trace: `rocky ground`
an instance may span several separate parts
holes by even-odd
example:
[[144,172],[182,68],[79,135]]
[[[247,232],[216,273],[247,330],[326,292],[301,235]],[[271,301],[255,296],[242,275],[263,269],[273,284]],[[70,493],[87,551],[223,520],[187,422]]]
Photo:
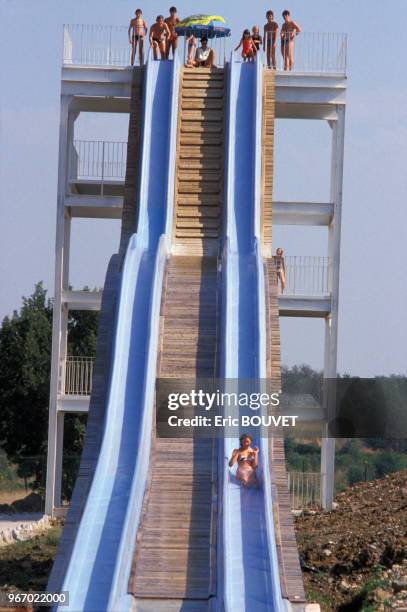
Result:
[[318,601],[323,612],[337,611],[342,612],[397,610],[407,611],[407,469],[374,481],[356,484],[335,497],[335,508],[332,512],[308,511],[296,519],[295,524],[307,597],[311,601]]

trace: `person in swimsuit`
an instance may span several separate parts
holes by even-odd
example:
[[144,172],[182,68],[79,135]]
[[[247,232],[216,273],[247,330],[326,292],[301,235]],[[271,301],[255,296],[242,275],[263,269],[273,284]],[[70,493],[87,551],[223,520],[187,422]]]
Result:
[[260,35],[260,31],[259,26],[253,26],[252,31],[252,40],[256,49],[256,51],[259,51],[263,42],[262,36]]
[[286,284],[285,264],[284,259],[284,252],[282,248],[277,248],[276,253],[274,259],[277,275],[277,280],[280,284],[281,289],[281,293],[283,295]]
[[171,36],[171,32],[162,15],[158,15],[156,19],[156,23],[150,28],[150,44],[153,50],[153,55],[155,60],[159,59],[158,58],[158,49],[160,52],[161,59],[166,59],[166,42]]
[[181,22],[177,15],[177,11],[176,7],[172,6],[169,10],[170,15],[165,19],[165,23],[166,23],[169,29],[171,34],[170,38],[167,38],[166,45],[166,59],[170,58],[169,57],[170,51],[172,48],[173,57],[178,45],[178,35],[175,30],[176,26]]
[[278,24],[274,20],[274,14],[272,10],[268,10],[266,14],[267,22],[264,27],[263,45],[263,49],[266,53],[267,63],[268,68],[272,67],[276,71],[276,55],[277,37],[277,33],[279,28]]
[[202,37],[200,41],[202,45],[196,49],[195,58],[191,61],[187,61],[187,67],[202,67],[211,68],[214,66],[215,58],[214,50],[208,46],[208,37]]
[[254,61],[256,54],[256,48],[251,36],[249,29],[245,29],[239,44],[235,49],[236,52],[242,46],[242,57],[244,61]]
[[140,8],[135,11],[135,18],[131,19],[128,31],[129,43],[132,47],[131,54],[131,65],[133,66],[137,49],[137,45],[139,48],[139,57],[140,65],[144,64],[143,63],[143,58],[144,38],[148,31],[146,23],[142,17],[142,12]]
[[233,450],[229,465],[231,467],[238,461],[238,467],[236,473],[236,478],[245,486],[256,486],[257,482],[256,474],[256,470],[258,466],[258,455],[259,451],[258,447],[251,448],[253,440],[251,436],[247,434],[243,434],[240,438],[240,448]]
[[294,53],[295,37],[302,31],[299,25],[291,19],[290,12],[286,9],[282,14],[284,21],[284,23],[281,29],[281,50],[284,62],[284,70],[291,71],[294,66]]

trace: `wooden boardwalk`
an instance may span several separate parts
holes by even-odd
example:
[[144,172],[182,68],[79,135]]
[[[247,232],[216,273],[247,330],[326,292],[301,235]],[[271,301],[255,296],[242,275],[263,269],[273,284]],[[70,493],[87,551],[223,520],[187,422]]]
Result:
[[[176,439],[154,438],[152,447],[149,483],[144,499],[141,524],[137,536],[137,544],[128,589],[136,598],[135,610],[155,611],[159,610],[206,610],[210,599],[216,592],[216,565],[214,552],[216,548],[216,466],[215,445],[211,439]],[[215,258],[187,257],[172,256],[168,264],[165,289],[162,302],[160,352],[157,374],[162,378],[190,379],[214,377],[216,369],[218,302],[217,262]]]

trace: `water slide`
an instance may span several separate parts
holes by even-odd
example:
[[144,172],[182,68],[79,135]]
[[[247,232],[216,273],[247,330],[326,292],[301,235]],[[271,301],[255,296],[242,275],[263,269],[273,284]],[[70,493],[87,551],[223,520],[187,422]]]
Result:
[[[114,344],[102,447],[62,588],[70,593],[70,604],[60,610],[121,612],[134,607],[133,595],[127,592],[150,467],[155,384],[164,273],[170,250],[174,206],[175,160],[178,109],[179,69],[177,62],[148,62],[144,81],[141,165],[137,233],[131,238],[123,266],[114,335]],[[262,64],[230,62],[227,116],[228,134],[225,154],[227,163],[222,261],[221,374],[224,378],[258,381],[266,378],[266,346],[265,283],[260,241],[261,136],[262,120]],[[212,610],[265,612],[287,610],[281,594],[272,509],[268,440],[254,429],[255,442],[260,448],[260,488],[251,490],[242,488],[236,481],[227,464],[233,448],[238,446],[238,439],[221,439],[219,458],[219,497],[218,580],[217,595],[211,602]],[[205,282],[212,283],[212,271]]]
[[[225,226],[225,243],[222,260],[223,288],[221,376],[226,379],[226,390],[232,392],[246,392],[249,381],[258,381],[256,392],[267,376],[266,363],[266,307],[264,270],[260,247],[261,138],[262,122],[262,63],[240,63],[232,60],[230,64],[228,110],[228,133]],[[282,611],[287,609],[281,593],[272,507],[268,439],[262,436],[260,430],[245,428],[245,432],[250,433],[259,448],[258,488],[244,488],[237,481],[228,465],[233,449],[240,447],[238,438],[223,438],[221,454],[222,472],[220,498],[222,509],[221,542],[223,550],[222,578],[224,606],[225,612]],[[246,380],[246,387],[240,387]]]
[[178,112],[179,66],[176,62],[160,62],[148,61],[144,81],[142,144],[137,233],[130,239],[122,270],[120,290],[114,334],[113,355],[101,451],[61,590],[70,592],[69,606],[62,606],[61,610],[79,611],[126,610],[131,608],[132,598],[126,591],[132,558],[131,543],[135,542],[143,498],[141,493],[146,487],[152,428],[160,310],[164,271],[171,239],[173,211],[174,159]]

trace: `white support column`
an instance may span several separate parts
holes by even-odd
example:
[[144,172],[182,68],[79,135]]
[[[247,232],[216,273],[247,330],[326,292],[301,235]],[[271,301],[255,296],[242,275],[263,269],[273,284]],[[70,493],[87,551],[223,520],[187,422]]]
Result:
[[69,137],[73,135],[73,124],[69,116],[69,108],[72,96],[61,96],[59,143],[58,187],[55,256],[55,277],[52,340],[52,349],[49,418],[46,492],[45,513],[53,516],[54,507],[60,504],[63,424],[57,413],[57,399],[60,382],[60,369],[62,355],[66,355],[66,341],[67,307],[62,302],[62,292],[64,288],[68,288],[69,264],[70,219],[65,212],[64,202],[67,182]]
[[[344,147],[345,123],[345,107],[341,105],[337,107],[337,120],[330,123],[332,131],[331,194],[331,199],[334,204],[334,213],[332,221],[329,227],[328,246],[328,252],[332,262],[332,269],[330,275],[330,280],[332,295],[332,307],[330,316],[326,319],[325,336],[324,378],[337,378],[338,323],[339,299],[340,264],[341,230],[342,197],[343,187]],[[327,437],[328,433],[327,423],[324,427],[321,451],[321,503],[323,508],[328,510],[332,509],[332,505],[334,490],[335,460],[335,439]]]

